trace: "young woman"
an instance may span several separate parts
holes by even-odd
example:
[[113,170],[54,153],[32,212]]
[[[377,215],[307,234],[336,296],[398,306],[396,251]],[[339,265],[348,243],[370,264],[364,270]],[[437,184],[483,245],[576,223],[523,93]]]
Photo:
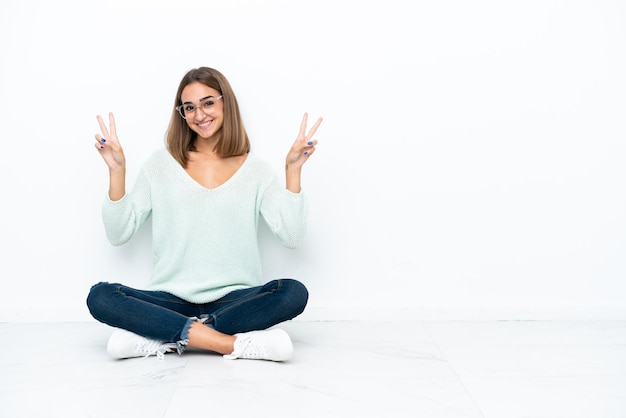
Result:
[[286,332],[278,328],[267,329],[303,313],[308,299],[308,290],[296,279],[286,278],[264,282],[257,240],[257,227],[261,215],[276,237],[287,247],[296,248],[302,241],[306,230],[307,204],[301,189],[301,173],[304,164],[315,151],[316,141],[313,137],[321,122],[320,117],[307,133],[307,113],[303,117],[298,135],[285,158],[285,188],[270,167],[250,152],[250,142],[242,121],[235,94],[225,76],[213,68],[202,67],[188,71],[178,88],[166,137],[166,147],[155,152],[142,166],[134,186],[128,194],[125,180],[126,162],[122,147],[118,139],[113,114],[109,114],[109,128],[98,115],[101,134],[96,135],[96,148],[108,166],[110,183],[102,214],[107,237],[113,245],[121,245],[129,241],[148,218],[152,217],[154,269],[147,289],[136,289],[117,283],[100,282],[92,287],[87,298],[87,305],[94,318],[115,328],[106,348],[115,359],[154,355],[163,358],[164,353],[176,351],[180,354],[189,346],[221,354],[228,359],[244,358],[283,361],[292,357],[293,345]]

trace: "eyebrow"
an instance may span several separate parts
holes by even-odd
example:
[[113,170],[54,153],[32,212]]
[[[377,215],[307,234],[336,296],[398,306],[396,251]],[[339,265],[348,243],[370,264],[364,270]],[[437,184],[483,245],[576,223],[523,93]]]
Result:
[[[205,100],[210,98],[214,98],[215,96],[210,95],[208,96],[207,96],[199,100],[199,102],[201,102]],[[193,102],[189,101],[185,101],[187,102],[183,102],[183,104],[193,104]]]

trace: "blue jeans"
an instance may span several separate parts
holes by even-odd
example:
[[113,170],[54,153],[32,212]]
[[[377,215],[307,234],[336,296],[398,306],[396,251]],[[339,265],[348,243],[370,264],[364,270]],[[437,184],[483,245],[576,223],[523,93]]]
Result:
[[202,304],[190,303],[168,292],[139,290],[116,283],[101,282],[92,287],[87,298],[87,305],[93,317],[99,321],[114,327],[125,329],[142,336],[157,340],[177,343],[181,353],[188,340],[188,331],[193,321],[201,320],[208,326],[223,333],[231,335],[238,333],[264,329],[293,318],[303,312],[308,300],[308,291],[302,283],[293,279],[281,279],[271,281],[264,285],[234,291],[215,301]]

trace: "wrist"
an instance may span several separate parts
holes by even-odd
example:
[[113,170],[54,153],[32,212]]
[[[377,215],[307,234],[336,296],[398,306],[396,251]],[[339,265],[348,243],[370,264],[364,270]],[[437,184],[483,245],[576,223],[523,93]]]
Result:
[[303,166],[297,166],[294,164],[286,163],[285,166],[285,170],[288,171],[301,171],[302,167]]
[[109,173],[112,175],[124,175],[126,171],[126,170],[125,166],[118,166],[120,167],[111,168],[110,166],[109,171]]

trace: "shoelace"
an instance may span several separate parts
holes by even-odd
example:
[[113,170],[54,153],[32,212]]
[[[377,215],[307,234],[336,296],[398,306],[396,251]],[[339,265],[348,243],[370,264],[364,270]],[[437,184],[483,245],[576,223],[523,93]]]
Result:
[[253,343],[253,338],[249,336],[244,337],[246,338],[241,338],[237,343],[234,351],[230,354],[224,356],[224,358],[229,359],[235,359],[239,358],[250,359],[257,359],[264,358],[265,354],[263,347]]
[[138,343],[136,349],[138,353],[144,354],[144,359],[152,355],[156,355],[158,359],[162,360],[165,358],[164,354],[174,348],[176,348],[176,345],[172,343],[168,343],[164,344],[159,341],[146,339],[144,342]]

